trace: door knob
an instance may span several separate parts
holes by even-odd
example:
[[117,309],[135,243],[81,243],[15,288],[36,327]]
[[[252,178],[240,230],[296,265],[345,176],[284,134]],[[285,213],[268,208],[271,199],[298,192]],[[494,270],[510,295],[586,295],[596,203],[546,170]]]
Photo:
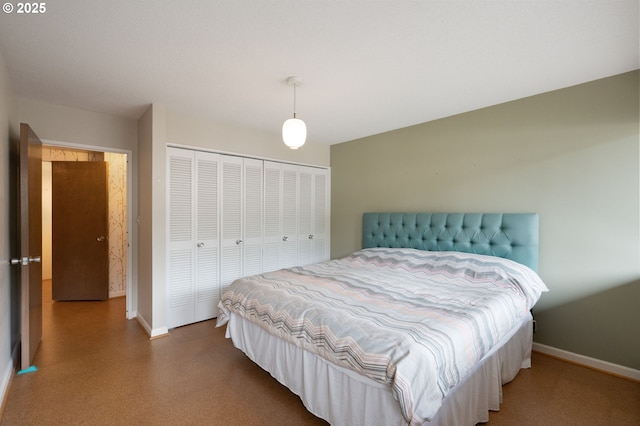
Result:
[[98,238],[97,236],[97,241],[100,242],[105,241],[106,239],[106,237],[104,236],[99,236]]
[[244,241],[240,239],[239,239],[237,240],[236,241],[237,246],[238,245],[242,243]]
[[198,243],[197,242],[197,247],[203,247],[206,245],[202,242]]
[[10,261],[11,265],[19,265],[26,266],[30,263],[39,263],[41,262],[41,258],[42,257],[39,256],[35,257],[24,257],[20,259],[16,258],[11,259]]
[[287,235],[286,237],[285,235],[282,239],[283,241],[287,241],[288,239]]
[[310,240],[314,238],[314,235],[310,234],[308,235],[308,239],[310,239]]

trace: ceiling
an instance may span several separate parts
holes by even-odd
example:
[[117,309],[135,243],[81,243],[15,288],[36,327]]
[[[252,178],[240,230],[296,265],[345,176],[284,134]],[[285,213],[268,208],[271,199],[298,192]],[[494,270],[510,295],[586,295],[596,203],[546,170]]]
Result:
[[310,143],[334,144],[639,69],[639,0],[595,0],[423,1],[235,0],[210,1],[61,0],[46,2],[46,12],[36,15],[0,13],[0,50],[8,68],[16,96],[137,119],[152,102],[182,112],[279,134],[282,122],[293,114],[293,88],[285,83],[288,76],[298,75],[304,82],[297,90],[296,115],[307,123]]

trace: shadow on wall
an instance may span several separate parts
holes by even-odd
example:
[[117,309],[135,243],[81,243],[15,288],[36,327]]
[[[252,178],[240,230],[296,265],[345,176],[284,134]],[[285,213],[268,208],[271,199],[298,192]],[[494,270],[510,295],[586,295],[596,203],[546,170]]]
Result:
[[611,289],[544,310],[535,312],[537,323],[535,342],[635,369],[640,370],[640,279]]

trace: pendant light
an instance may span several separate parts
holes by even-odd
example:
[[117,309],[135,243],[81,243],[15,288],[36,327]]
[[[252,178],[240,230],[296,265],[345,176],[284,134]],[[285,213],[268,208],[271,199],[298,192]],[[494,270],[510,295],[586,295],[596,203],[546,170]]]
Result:
[[285,144],[292,149],[297,149],[305,144],[307,132],[306,125],[303,120],[296,118],[296,87],[302,84],[302,79],[296,76],[292,76],[287,79],[287,84],[292,85],[294,90],[293,117],[285,121],[282,127],[282,137]]

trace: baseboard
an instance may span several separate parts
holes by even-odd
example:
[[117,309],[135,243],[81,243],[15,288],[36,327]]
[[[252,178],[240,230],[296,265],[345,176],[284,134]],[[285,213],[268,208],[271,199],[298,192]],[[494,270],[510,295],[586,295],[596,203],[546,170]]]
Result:
[[582,355],[534,342],[533,345],[533,350],[545,354],[577,364],[617,376],[638,382],[640,382],[640,370],[635,369],[601,360]]
[[164,327],[156,329],[152,329],[147,322],[142,316],[138,315],[135,318],[150,338],[150,339],[154,339],[160,337],[168,336],[169,332],[167,327]]
[[109,299],[113,298],[122,297],[126,296],[126,290],[120,290],[122,291],[117,291],[109,292]]

